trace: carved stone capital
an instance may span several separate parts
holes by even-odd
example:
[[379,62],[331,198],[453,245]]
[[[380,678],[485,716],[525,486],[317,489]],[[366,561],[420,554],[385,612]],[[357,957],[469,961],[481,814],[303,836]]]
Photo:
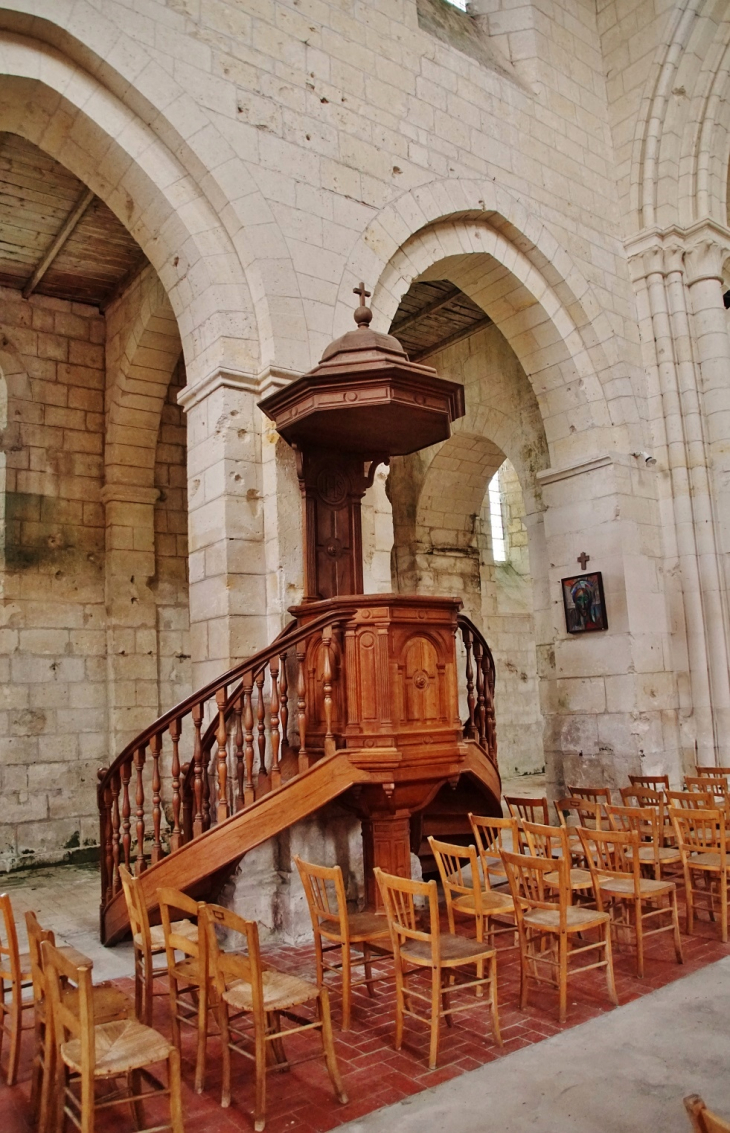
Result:
[[728,248],[710,237],[696,242],[685,252],[685,265],[688,283],[690,287],[701,281],[714,279],[723,282],[723,263],[728,254]]

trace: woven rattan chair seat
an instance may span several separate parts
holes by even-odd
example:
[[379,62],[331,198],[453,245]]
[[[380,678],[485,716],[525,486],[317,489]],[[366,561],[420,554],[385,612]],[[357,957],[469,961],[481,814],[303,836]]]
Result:
[[[570,868],[570,883],[571,889],[579,889],[590,888],[592,885],[592,880],[589,870],[578,868]],[[556,871],[545,874],[544,879],[545,883],[552,887],[558,887],[560,883],[560,874]]]
[[[172,932],[182,936],[191,941],[197,941],[198,927],[187,919],[172,922],[171,927]],[[150,927],[150,935],[151,951],[155,953],[165,951],[164,933],[162,925]],[[143,947],[142,933],[136,933],[134,937],[134,942],[137,947]]]
[[[474,939],[446,933],[440,933],[440,951],[442,964],[464,963],[493,955],[495,950],[487,943],[480,943]],[[411,940],[401,948],[401,953],[404,959],[417,964],[430,966],[432,962],[432,950],[430,941]]]
[[[282,1010],[302,1004],[317,998],[320,993],[316,985],[289,974],[270,969],[262,973],[264,1011]],[[239,1010],[251,1011],[253,1006],[251,982],[241,979],[233,982],[222,995],[228,1004]]]
[[[134,1004],[132,999],[118,988],[109,983],[103,983],[92,987],[92,995],[93,1014],[95,1025],[115,1020],[134,1017]],[[74,1014],[78,1014],[78,991],[73,988],[64,988],[62,992],[62,1000]]]
[[[625,877],[604,878],[600,882],[600,889],[609,895],[632,896],[635,892],[633,876],[629,875]],[[664,894],[672,891],[675,887],[674,882],[640,878],[638,883],[640,897],[647,897]]]
[[[170,1043],[158,1032],[133,1020],[123,1020],[99,1024],[94,1027],[95,1057],[95,1077],[102,1078],[115,1076],[168,1058],[171,1048]],[[62,1044],[61,1051],[64,1062],[75,1072],[81,1073],[81,1040],[75,1039]]]
[[[666,864],[670,864],[681,861],[681,856],[678,850],[672,847],[658,847],[656,848],[651,845],[639,846],[639,861],[644,862],[652,863],[657,859]],[[632,847],[626,847],[625,852],[628,858],[632,856]]]
[[721,865],[721,857],[719,852],[706,851],[708,852],[697,852],[689,854],[689,864],[719,869]]
[[[481,892],[481,903],[483,912],[489,914],[515,911],[512,897],[507,893],[490,890]],[[475,897],[471,894],[466,894],[452,901],[454,908],[462,912],[475,913]]]
[[[569,906],[566,911],[566,923],[568,932],[580,931],[603,923],[609,919],[609,914],[574,906]],[[559,908],[553,909],[537,909],[525,912],[524,918],[526,926],[553,930],[560,930],[560,915]]]
[[360,941],[368,938],[389,937],[390,933],[386,917],[369,911],[349,915],[350,939],[354,941]]

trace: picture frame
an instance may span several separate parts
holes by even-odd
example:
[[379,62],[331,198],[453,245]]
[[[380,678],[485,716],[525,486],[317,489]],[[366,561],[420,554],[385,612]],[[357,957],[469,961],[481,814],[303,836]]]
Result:
[[561,584],[567,632],[571,634],[579,634],[600,631],[608,629],[608,624],[604,592],[601,572],[586,572],[561,579]]

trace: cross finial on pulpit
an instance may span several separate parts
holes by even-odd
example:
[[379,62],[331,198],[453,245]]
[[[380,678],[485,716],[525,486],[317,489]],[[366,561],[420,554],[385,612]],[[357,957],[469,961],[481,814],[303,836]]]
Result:
[[366,304],[366,299],[370,297],[371,293],[365,289],[364,283],[360,282],[359,286],[353,289],[353,293],[360,297],[360,304],[354,312],[354,317],[358,327],[367,327],[372,319],[372,311]]
[[585,571],[587,563],[590,561],[590,556],[586,552],[582,552],[577,558],[577,561],[580,565],[582,570]]

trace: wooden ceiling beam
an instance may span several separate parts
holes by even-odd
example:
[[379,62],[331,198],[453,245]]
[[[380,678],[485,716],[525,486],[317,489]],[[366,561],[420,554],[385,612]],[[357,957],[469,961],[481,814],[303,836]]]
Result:
[[418,362],[431,355],[468,337],[492,324],[492,319],[486,316],[462,328],[454,333],[416,353],[409,353],[410,361]]
[[402,332],[445,306],[462,293],[458,287],[453,288],[445,292],[422,308],[398,321],[391,326],[389,333],[396,337]]
[[27,299],[32,294],[66,243],[94,198],[94,192],[85,186],[82,192],[58,233],[35,269],[31,277],[23,289],[23,297]]

